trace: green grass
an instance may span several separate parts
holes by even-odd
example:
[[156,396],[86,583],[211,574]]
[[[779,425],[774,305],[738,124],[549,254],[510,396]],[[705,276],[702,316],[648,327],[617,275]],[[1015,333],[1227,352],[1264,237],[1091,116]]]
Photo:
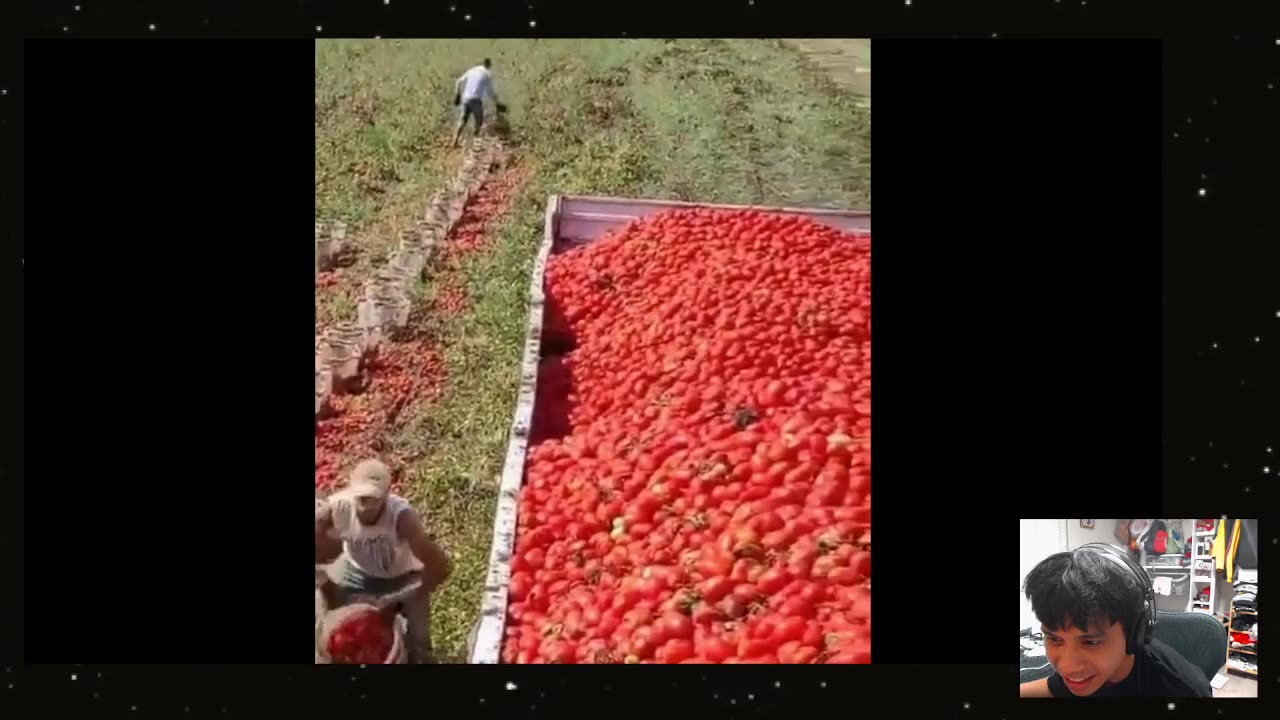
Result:
[[497,219],[489,249],[470,256],[457,271],[470,299],[465,310],[432,326],[446,359],[448,378],[443,397],[406,411],[407,421],[390,444],[413,458],[411,498],[454,561],[454,577],[436,593],[433,614],[434,640],[443,661],[465,661],[465,642],[477,615],[488,558],[496,491],[516,395],[526,318],[529,271],[543,232],[545,201],[551,193],[638,196],[723,202],[853,207],[869,207],[870,115],[794,50],[777,41],[435,40],[427,41],[325,41],[317,44],[316,215],[347,220],[364,243],[384,242],[385,229],[404,225],[458,162],[440,148],[452,134],[452,82],[457,75],[486,56],[493,58],[497,91],[511,109],[509,147],[533,171],[504,217]]

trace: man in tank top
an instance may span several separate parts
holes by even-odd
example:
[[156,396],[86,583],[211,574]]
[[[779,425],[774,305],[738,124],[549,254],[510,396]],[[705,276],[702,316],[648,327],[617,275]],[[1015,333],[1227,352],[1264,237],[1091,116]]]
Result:
[[350,474],[347,486],[316,506],[317,562],[323,562],[334,556],[333,537],[341,540],[341,553],[330,566],[324,590],[333,605],[339,606],[347,603],[353,595],[383,596],[397,591],[420,579],[422,587],[399,606],[408,623],[407,649],[410,663],[431,663],[430,614],[430,594],[451,571],[444,551],[428,536],[418,514],[406,500],[390,492],[390,473],[384,464],[376,460],[364,460]]

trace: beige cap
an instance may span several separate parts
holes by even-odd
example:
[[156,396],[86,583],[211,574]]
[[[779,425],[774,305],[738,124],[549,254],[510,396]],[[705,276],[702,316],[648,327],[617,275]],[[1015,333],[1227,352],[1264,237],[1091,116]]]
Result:
[[391,481],[390,472],[383,462],[375,459],[368,459],[360,462],[351,472],[348,483],[350,497],[385,497],[389,492]]

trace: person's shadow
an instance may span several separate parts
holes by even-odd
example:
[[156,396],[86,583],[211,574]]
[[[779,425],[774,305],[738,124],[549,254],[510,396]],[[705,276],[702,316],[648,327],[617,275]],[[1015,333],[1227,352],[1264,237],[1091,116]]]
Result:
[[491,126],[491,131],[494,136],[500,139],[505,143],[510,144],[512,137],[511,132],[511,128],[507,113],[496,113],[494,120]]

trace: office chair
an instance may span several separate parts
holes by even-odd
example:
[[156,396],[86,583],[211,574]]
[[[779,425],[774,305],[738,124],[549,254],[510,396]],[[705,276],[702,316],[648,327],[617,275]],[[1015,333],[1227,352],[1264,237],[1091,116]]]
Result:
[[1156,611],[1156,621],[1153,637],[1170,646],[1204,673],[1206,678],[1211,680],[1226,663],[1228,634],[1223,625],[1212,615],[1195,612],[1174,612]]

